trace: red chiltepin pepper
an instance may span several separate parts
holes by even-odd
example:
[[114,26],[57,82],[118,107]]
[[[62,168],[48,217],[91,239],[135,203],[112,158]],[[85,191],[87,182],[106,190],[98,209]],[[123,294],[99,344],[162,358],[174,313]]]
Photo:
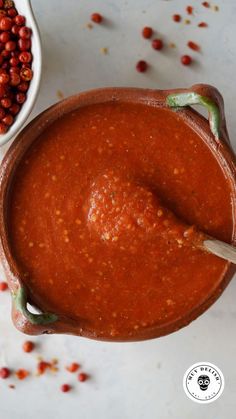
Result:
[[99,13],[94,13],[90,16],[91,20],[92,21],[97,24],[100,24],[103,20],[103,16]]
[[142,34],[143,38],[148,39],[150,39],[152,37],[153,33],[153,29],[150,27],[144,27],[142,30]]
[[7,379],[11,374],[11,373],[10,369],[6,367],[2,367],[1,369],[0,367],[0,378],[5,379]]
[[186,12],[190,15],[194,14],[193,13],[194,8],[191,6],[187,6],[186,8]]
[[193,50],[199,52],[201,48],[200,47],[198,44],[192,41],[189,41],[187,44],[188,47]]
[[35,347],[35,344],[31,341],[25,341],[22,347],[22,348],[24,352],[29,353],[33,351]]
[[71,390],[71,386],[68,384],[64,384],[62,385],[61,386],[61,391],[65,393],[65,392],[69,392]]
[[72,373],[76,372],[80,367],[81,366],[77,363],[71,363],[70,365],[66,367],[66,370]]
[[181,20],[181,15],[177,14],[175,14],[172,16],[172,20],[175,22],[180,22]]
[[80,382],[84,382],[88,379],[88,375],[85,373],[79,373],[78,375],[78,379]]
[[147,71],[148,67],[148,65],[146,61],[142,60],[141,60],[137,62],[136,66],[136,70],[139,72],[143,73]]
[[181,63],[186,66],[192,65],[191,64],[192,62],[192,58],[188,55],[183,55],[181,58]]

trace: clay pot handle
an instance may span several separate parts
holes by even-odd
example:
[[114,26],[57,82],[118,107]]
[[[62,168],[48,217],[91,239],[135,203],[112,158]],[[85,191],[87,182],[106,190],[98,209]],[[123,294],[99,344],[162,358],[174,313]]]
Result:
[[180,89],[169,91],[166,100],[167,105],[174,108],[183,107],[193,105],[201,105],[205,107],[208,111],[209,115],[209,122],[211,131],[215,138],[219,141],[221,134],[226,140],[228,137],[225,120],[224,105],[223,99],[219,91],[214,87],[209,85],[201,84],[197,84],[188,89]]
[[13,296],[13,300],[14,308],[22,317],[23,315],[24,320],[32,325],[37,326],[46,325],[53,322],[57,321],[58,317],[54,314],[49,313],[35,314],[30,312],[27,307],[27,294],[25,288],[21,285],[17,290]]

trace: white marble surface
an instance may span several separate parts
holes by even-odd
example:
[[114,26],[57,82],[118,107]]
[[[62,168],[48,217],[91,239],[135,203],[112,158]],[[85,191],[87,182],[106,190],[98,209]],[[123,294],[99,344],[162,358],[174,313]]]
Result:
[[[165,0],[81,0],[32,0],[41,30],[44,50],[44,65],[41,92],[33,114],[37,114],[46,107],[58,100],[56,92],[60,89],[65,95],[99,86],[111,85],[144,86],[162,88],[190,85],[197,82],[207,82],[218,86],[225,98],[227,118],[232,142],[236,146],[235,104],[236,88],[234,79],[236,59],[235,27],[236,7],[235,0],[218,0],[219,12],[210,11],[200,6],[201,1]],[[236,374],[235,364],[236,342],[235,338],[236,306],[235,302],[236,284],[234,279],[218,302],[206,313],[184,330],[161,339],[141,343],[123,344],[99,343],[74,337],[58,336],[35,338],[46,357],[60,357],[62,364],[76,358],[93,377],[89,382],[75,386],[76,390],[65,395],[59,392],[60,383],[76,380],[62,371],[55,377],[30,378],[17,385],[17,390],[10,390],[4,381],[0,381],[0,419],[62,419],[66,418],[101,419],[198,419],[205,416],[209,419],[235,419],[236,399]],[[211,405],[198,405],[186,398],[182,388],[182,378],[185,371],[192,363],[207,360],[219,366],[225,375],[226,384],[223,396]],[[8,292],[0,294],[0,364],[8,364],[13,367],[32,367],[35,363],[35,355],[22,355],[21,344],[26,338],[13,328],[10,319],[10,298]],[[175,41],[179,48],[161,53],[154,52],[139,35],[140,28],[147,24],[155,27],[167,42]],[[185,44],[189,38],[203,45],[202,54],[194,54],[199,60],[190,68],[185,68],[178,63],[177,55],[187,51]],[[196,5],[196,15],[191,25],[175,24],[170,19],[173,12],[182,12],[187,4]],[[98,10],[107,17],[107,24],[90,30],[86,27],[90,13]],[[153,65],[147,74],[139,74],[134,70],[135,62],[143,57]],[[210,24],[208,29],[197,29],[195,22],[204,20]],[[99,50],[104,47],[109,47],[109,54],[105,56]],[[2,155],[6,148],[1,150]]]

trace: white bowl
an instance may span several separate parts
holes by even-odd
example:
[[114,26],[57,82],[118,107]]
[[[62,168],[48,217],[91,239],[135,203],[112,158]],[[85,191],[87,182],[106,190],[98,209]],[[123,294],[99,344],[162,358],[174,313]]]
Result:
[[15,120],[13,124],[5,134],[0,134],[0,146],[4,144],[13,139],[16,134],[21,130],[23,126],[30,114],[32,110],[38,94],[40,84],[42,68],[42,55],[41,42],[38,28],[32,9],[30,0],[14,0],[15,5],[18,13],[26,17],[26,25],[32,29],[32,44],[31,51],[33,56],[32,69],[34,74],[29,89],[27,93],[27,98]]

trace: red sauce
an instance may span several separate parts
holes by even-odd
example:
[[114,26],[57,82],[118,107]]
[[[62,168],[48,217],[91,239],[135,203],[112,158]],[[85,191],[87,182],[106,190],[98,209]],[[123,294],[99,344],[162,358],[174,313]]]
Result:
[[225,272],[227,263],[219,258],[204,252],[189,239],[190,234],[199,235],[189,226],[196,225],[201,230],[226,241],[231,239],[232,225],[231,189],[219,163],[202,139],[173,111],[150,107],[141,104],[108,103],[90,106],[70,113],[51,125],[38,139],[27,153],[18,167],[12,191],[9,215],[9,225],[14,256],[24,275],[24,281],[33,302],[42,309],[75,319],[84,328],[91,330],[101,337],[133,336],[140,329],[172,321],[188,313],[216,288]]

